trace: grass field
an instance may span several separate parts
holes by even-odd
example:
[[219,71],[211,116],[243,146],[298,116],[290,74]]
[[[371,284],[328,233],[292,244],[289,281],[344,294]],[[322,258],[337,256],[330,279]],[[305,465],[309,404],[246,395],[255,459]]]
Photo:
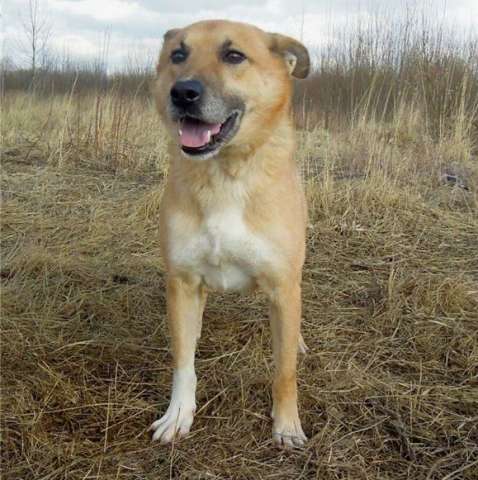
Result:
[[310,351],[299,360],[300,407],[303,427],[310,440],[304,450],[283,452],[271,446],[270,387],[272,363],[266,305],[263,296],[212,295],[206,309],[203,335],[197,352],[198,411],[191,435],[169,447],[151,443],[147,428],[168,403],[171,374],[165,318],[164,272],[158,253],[158,207],[167,167],[165,140],[152,105],[146,100],[109,95],[35,97],[11,93],[3,99],[2,194],[2,428],[2,470],[4,479],[248,479],[353,479],[476,480],[478,476],[478,163],[476,143],[464,119],[456,118],[455,127],[433,137],[421,111],[403,107],[387,122],[356,116],[354,122],[329,128],[300,128],[298,160],[303,173],[309,207],[308,252],[303,284],[303,334]]

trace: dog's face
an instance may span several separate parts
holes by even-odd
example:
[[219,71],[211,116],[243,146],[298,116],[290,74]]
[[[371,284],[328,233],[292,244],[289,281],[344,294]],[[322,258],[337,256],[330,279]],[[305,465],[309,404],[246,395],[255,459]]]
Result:
[[279,117],[288,113],[291,91],[290,75],[300,78],[307,76],[309,69],[309,56],[304,46],[292,38],[276,34],[270,34],[250,25],[226,21],[206,21],[196,23],[188,27],[167,32],[157,68],[158,77],[155,88],[155,96],[159,112],[185,156],[200,160],[212,157],[222,149],[254,144],[263,134],[264,129],[274,125]]

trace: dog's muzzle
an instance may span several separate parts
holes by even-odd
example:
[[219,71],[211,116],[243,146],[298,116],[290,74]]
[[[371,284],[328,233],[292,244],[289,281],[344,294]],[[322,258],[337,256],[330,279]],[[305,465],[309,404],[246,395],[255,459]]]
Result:
[[243,104],[235,99],[226,100],[208,92],[202,82],[195,79],[189,80],[179,80],[172,87],[170,91],[171,116],[179,125],[179,141],[181,149],[187,156],[203,159],[212,157],[234,136],[238,129],[244,108]]

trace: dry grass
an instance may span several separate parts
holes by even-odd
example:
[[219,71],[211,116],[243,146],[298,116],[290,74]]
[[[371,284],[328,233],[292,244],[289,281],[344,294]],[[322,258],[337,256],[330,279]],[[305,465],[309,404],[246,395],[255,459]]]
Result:
[[147,427],[167,406],[171,375],[165,319],[164,277],[158,253],[158,205],[167,163],[160,126],[149,102],[114,97],[33,99],[27,96],[9,96],[4,101],[2,196],[2,324],[3,426],[2,467],[4,479],[358,479],[470,480],[478,478],[478,168],[472,137],[457,130],[432,141],[418,111],[404,110],[387,124],[362,120],[344,129],[300,131],[299,159],[307,188],[310,216],[307,263],[304,274],[304,337],[311,351],[299,363],[301,417],[310,440],[303,451],[284,452],[271,447],[270,382],[272,365],[266,303],[260,295],[249,297],[212,295],[206,310],[203,337],[197,355],[199,409],[191,436],[169,448],[150,443]]

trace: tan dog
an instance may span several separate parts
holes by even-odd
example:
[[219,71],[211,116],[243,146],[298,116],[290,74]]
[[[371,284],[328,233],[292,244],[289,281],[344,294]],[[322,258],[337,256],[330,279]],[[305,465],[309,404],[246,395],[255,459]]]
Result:
[[273,438],[276,443],[287,446],[301,446],[306,439],[298,415],[296,377],[297,350],[300,342],[301,300],[301,273],[304,260],[306,213],[305,200],[294,157],[294,131],[290,116],[292,87],[290,75],[303,79],[309,72],[309,57],[305,47],[292,38],[276,34],[270,34],[250,25],[226,21],[203,21],[184,28],[167,32],[158,65],[155,97],[160,114],[172,137],[170,151],[171,161],[167,184],[162,201],[160,224],[162,254],[167,268],[167,302],[174,366],[171,401],[166,414],[152,425],[153,439],[165,443],[190,431],[196,406],[195,400],[196,378],[194,364],[196,342],[200,335],[203,311],[208,289],[225,291],[261,288],[270,299],[273,352],[276,367],[273,388]]

